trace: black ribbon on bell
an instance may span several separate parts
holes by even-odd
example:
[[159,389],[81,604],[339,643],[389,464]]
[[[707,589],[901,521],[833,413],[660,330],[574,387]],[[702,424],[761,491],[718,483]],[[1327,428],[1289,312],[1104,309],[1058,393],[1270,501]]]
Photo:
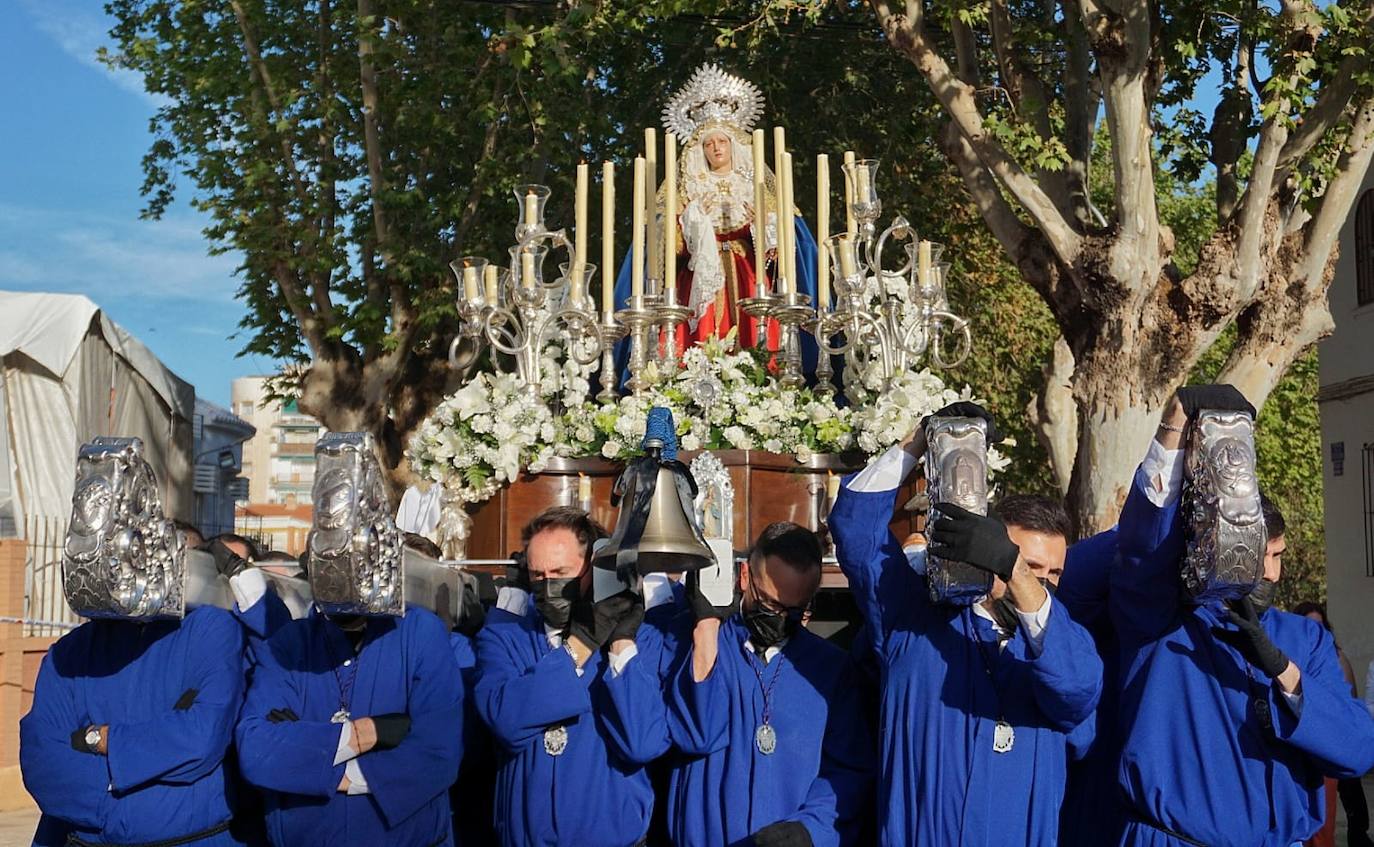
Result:
[[612,504],[620,508],[615,530],[610,539],[596,554],[593,560],[594,567],[616,571],[621,578],[652,573],[692,571],[710,566],[716,563],[695,516],[696,483],[688,467],[677,459],[678,442],[671,410],[655,406],[649,411],[643,443],[644,456],[630,461],[613,488]]

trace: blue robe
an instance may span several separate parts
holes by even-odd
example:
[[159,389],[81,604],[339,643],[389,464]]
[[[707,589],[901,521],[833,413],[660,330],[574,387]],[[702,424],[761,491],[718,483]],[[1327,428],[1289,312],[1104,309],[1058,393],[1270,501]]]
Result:
[[[804,628],[793,634],[767,667],[744,646],[749,633],[738,614],[720,628],[718,657],[712,672],[700,683],[693,681],[692,613],[686,612],[675,621],[681,648],[666,688],[672,738],[681,754],[673,770],[667,800],[668,827],[674,843],[682,845],[751,845],[750,834],[777,821],[798,821],[805,826],[815,847],[855,844],[855,833],[871,796],[873,741],[861,709],[861,692],[847,653]],[[754,738],[764,710],[763,686],[770,686],[776,752],[766,756],[758,750]]]
[[[881,842],[887,845],[1054,845],[1072,732],[1077,745],[1084,746],[1101,686],[1102,666],[1088,634],[1070,618],[1062,603],[1052,602],[1040,654],[1036,657],[1019,629],[1001,651],[991,623],[968,609],[931,604],[925,578],[912,567],[889,526],[897,491],[859,493],[843,487],[829,520],[839,560],[870,633],[881,676],[880,724],[882,743],[878,795]],[[1015,744],[1006,754],[992,751],[995,726],[1000,716],[1015,728]]]
[[[182,620],[140,624],[124,621],[88,621],[55,643],[41,664],[31,711],[20,721],[20,758],[25,785],[44,813],[34,843],[61,845],[69,831],[88,841],[127,844],[183,837],[215,827],[231,818],[232,806],[223,765],[243,692],[242,633],[227,611],[197,607]],[[109,724],[108,756],[79,752],[70,745],[73,731],[87,726]],[[226,832],[194,843],[201,846],[239,843]],[[173,708],[188,689],[197,690],[191,707],[181,710]]]
[[[1263,613],[1260,623],[1270,638],[1301,670],[1301,705],[1297,716],[1275,683],[1211,633],[1212,626],[1232,627],[1222,604],[1186,605],[1180,601],[1179,561],[1185,547],[1178,502],[1158,509],[1145,497],[1143,473],[1138,471],[1119,523],[1120,561],[1112,572],[1109,601],[1114,624],[1122,645],[1122,720],[1124,747],[1119,774],[1132,820],[1127,823],[1121,844],[1183,847],[1184,841],[1161,832],[1158,825],[1214,847],[1287,847],[1314,834],[1324,818],[1323,777],[1358,777],[1374,766],[1374,719],[1353,696],[1340,670],[1331,635],[1314,621],[1271,609]],[[1274,729],[1263,729],[1254,702],[1267,702]]]
[[[258,666],[237,730],[240,765],[244,777],[266,794],[268,833],[274,844],[286,847],[393,844],[420,845],[452,844],[452,830],[447,790],[456,777],[462,752],[462,684],[444,625],[432,612],[411,606],[403,618],[369,618],[360,651],[356,655],[343,631],[321,614],[290,623],[269,641],[273,659]],[[412,722],[408,735],[395,749],[370,751],[356,759],[371,793],[351,796],[338,791],[347,764],[333,764],[341,731],[330,719],[340,705],[340,680],[335,671],[346,673],[342,661],[357,659],[347,708],[355,718],[393,713],[408,713]],[[271,723],[268,712],[289,707],[300,720]]]
[[[641,625],[635,642],[641,654],[630,660],[622,674],[611,676],[606,655],[598,651],[586,663],[580,677],[567,650],[551,648],[537,610],[521,618],[495,608],[477,638],[477,681],[473,691],[477,709],[496,738],[498,764],[494,821],[501,843],[507,847],[583,846],[626,847],[637,843],[648,830],[654,797],[644,766],[667,750],[669,741],[657,669],[661,646],[654,628]],[[545,730],[554,725],[565,725],[568,743],[561,755],[550,755],[545,748]]]
[[1103,691],[1096,711],[1095,732],[1086,750],[1078,750],[1069,764],[1064,803],[1060,818],[1059,844],[1065,847],[1099,847],[1118,843],[1124,823],[1124,806],[1116,776],[1120,762],[1121,742],[1117,722],[1119,699],[1119,649],[1108,608],[1108,587],[1111,569],[1117,554],[1117,529],[1113,528],[1073,544],[1069,549],[1063,575],[1054,597],[1092,637],[1104,667]]
[[449,635],[452,651],[460,672],[464,689],[463,756],[458,778],[448,792],[452,811],[456,845],[487,845],[495,842],[495,834],[491,820],[494,778],[496,769],[492,737],[476,709],[473,691],[476,680],[476,652],[475,639],[454,630]]

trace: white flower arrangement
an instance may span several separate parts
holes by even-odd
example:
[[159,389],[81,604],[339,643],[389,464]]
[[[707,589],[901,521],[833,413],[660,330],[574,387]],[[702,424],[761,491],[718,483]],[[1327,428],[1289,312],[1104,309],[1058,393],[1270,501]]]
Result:
[[[539,473],[553,456],[627,459],[639,453],[648,409],[660,405],[672,410],[682,450],[742,449],[794,454],[803,463],[816,454],[859,450],[872,456],[909,435],[921,418],[956,400],[973,399],[970,390],[955,391],[927,369],[900,374],[885,389],[878,363],[852,361],[846,369],[846,394],[857,402],[845,407],[809,388],[783,389],[756,351],[732,351],[732,336],[687,349],[678,368],[668,371],[652,365],[643,374],[650,386],[638,396],[625,396],[608,405],[589,401],[591,367],[578,366],[557,344],[546,349],[543,383],[535,391],[513,375],[482,373],[441,403],[414,434],[407,451],[415,473],[444,487],[461,503],[481,503],[524,471]],[[989,462],[994,471],[1006,466],[1006,458],[990,450]]]

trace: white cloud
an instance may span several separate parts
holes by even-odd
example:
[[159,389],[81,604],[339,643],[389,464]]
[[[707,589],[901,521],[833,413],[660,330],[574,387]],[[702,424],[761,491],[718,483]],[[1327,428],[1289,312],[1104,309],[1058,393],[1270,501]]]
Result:
[[226,304],[233,302],[238,283],[233,274],[239,260],[235,255],[207,256],[207,244],[192,216],[177,216],[158,222],[89,213],[43,209],[0,203],[0,276],[0,288],[83,293],[100,303],[119,296]]
[[84,65],[99,71],[122,89],[141,97],[157,108],[172,102],[168,97],[146,92],[142,77],[135,72],[125,69],[114,69],[100,62],[96,55],[99,47],[112,47],[108,33],[110,21],[103,13],[92,12],[90,3],[80,4],[64,0],[22,0],[22,5],[33,19],[38,29],[54,41],[64,52]]

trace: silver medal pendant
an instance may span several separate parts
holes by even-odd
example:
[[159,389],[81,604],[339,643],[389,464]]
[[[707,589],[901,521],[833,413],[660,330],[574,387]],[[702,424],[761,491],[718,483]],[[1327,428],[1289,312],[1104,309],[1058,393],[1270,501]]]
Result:
[[1004,720],[998,720],[995,726],[994,734],[993,747],[994,752],[999,753],[1004,753],[1009,752],[1013,748],[1015,741],[1015,735],[1013,727]]
[[544,732],[543,741],[545,752],[551,756],[560,756],[566,749],[568,742],[568,732],[565,726],[557,725],[546,728]]
[[775,752],[777,744],[777,737],[774,729],[769,723],[763,723],[757,729],[755,735],[756,745],[760,753],[767,755],[771,755]]
[[341,706],[330,718],[330,722],[334,724],[342,724],[347,723],[350,719],[350,712]]

